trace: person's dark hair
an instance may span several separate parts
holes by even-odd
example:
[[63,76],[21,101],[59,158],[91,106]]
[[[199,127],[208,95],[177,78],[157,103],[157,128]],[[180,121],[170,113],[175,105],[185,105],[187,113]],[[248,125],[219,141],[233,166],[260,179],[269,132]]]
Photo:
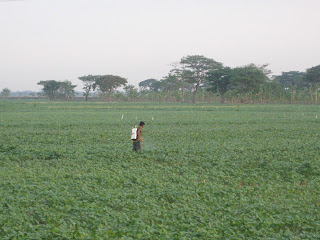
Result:
[[142,120],[139,125],[140,126],[146,125],[145,124]]

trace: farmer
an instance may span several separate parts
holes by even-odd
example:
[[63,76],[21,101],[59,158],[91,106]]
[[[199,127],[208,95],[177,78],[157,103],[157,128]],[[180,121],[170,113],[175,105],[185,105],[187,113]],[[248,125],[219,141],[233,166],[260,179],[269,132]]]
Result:
[[131,150],[135,151],[139,151],[137,150],[141,151],[142,150],[141,145],[141,141],[144,142],[144,141],[141,137],[141,133],[142,129],[145,125],[145,124],[142,120],[139,124],[139,126],[137,132],[137,140],[134,140],[133,143],[133,149]]

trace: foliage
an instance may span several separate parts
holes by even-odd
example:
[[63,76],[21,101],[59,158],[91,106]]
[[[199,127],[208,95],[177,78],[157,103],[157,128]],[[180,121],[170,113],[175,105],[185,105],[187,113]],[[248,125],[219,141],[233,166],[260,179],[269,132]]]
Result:
[[77,78],[83,82],[84,86],[83,88],[85,92],[84,91],[85,101],[89,100],[88,99],[88,95],[89,96],[91,90],[95,91],[94,86],[96,85],[94,85],[96,81],[99,76],[95,75],[89,75],[80,77]]
[[244,102],[245,101],[249,100],[247,99],[249,94],[257,94],[260,90],[263,84],[267,82],[269,79],[266,74],[263,68],[260,67],[253,64],[250,64],[243,67],[238,67],[234,69],[234,74],[232,80],[233,83],[239,92],[245,96]]
[[173,91],[178,90],[181,84],[180,84],[178,79],[175,75],[169,74],[169,75],[164,77],[158,84],[157,89],[166,94],[165,98],[167,102],[168,101]]
[[[78,78],[84,83],[84,94],[86,102],[91,91],[97,89],[98,91],[93,93],[93,101],[99,101],[97,97],[110,102],[113,97],[115,101],[124,102],[130,101],[137,102],[178,102],[206,102],[253,103],[257,102],[264,103],[289,103],[318,103],[318,92],[320,88],[320,65],[309,69],[305,72],[294,71],[284,72],[280,75],[270,77],[272,71],[268,69],[268,64],[260,65],[251,64],[240,67],[232,68],[225,66],[221,63],[201,55],[189,55],[184,57],[178,62],[170,64],[173,68],[159,81],[153,78],[147,79],[139,82],[139,90],[132,84],[126,87],[127,80],[121,77],[112,75],[87,75]],[[43,93],[38,94],[39,97],[46,96],[51,100],[60,99],[68,99],[73,98],[77,94],[72,89],[66,91],[54,80],[42,81],[37,84],[42,85],[46,84],[43,89]],[[123,91],[114,91],[120,87],[124,87]],[[11,97],[20,97],[20,94]]]
[[107,92],[108,94],[108,101],[110,102],[113,91],[119,87],[124,86],[126,85],[127,81],[125,78],[119,76],[111,75],[100,75],[102,76],[98,76],[95,82],[94,87],[98,87],[99,90],[104,96]]
[[317,66],[313,67],[312,67],[306,70],[306,73],[305,78],[309,83],[313,83],[313,84],[317,83],[320,84],[320,65]]
[[263,97],[265,100],[264,102],[260,102],[262,103],[267,102],[265,103],[270,103],[272,98],[280,99],[283,94],[284,94],[284,90],[278,81],[272,80],[273,81],[268,81],[263,85],[262,90]]
[[173,77],[176,79],[176,83],[177,87],[181,89],[181,97],[179,95],[175,95],[177,96],[177,98],[182,98],[180,100],[182,103],[185,102],[185,91],[192,91],[193,85],[192,83],[187,82],[185,82],[193,76],[191,76],[192,72],[190,71],[186,71],[184,66],[180,66],[177,64],[173,64],[174,68],[169,72],[169,76]]
[[0,94],[1,97],[3,98],[7,98],[10,94],[11,93],[10,89],[6,88],[2,89],[2,90]]
[[63,99],[65,100],[70,99],[74,96],[75,93],[74,88],[77,86],[75,85],[71,85],[73,84],[69,81],[62,81],[64,82],[59,82],[58,97],[58,98]]
[[43,86],[43,88],[42,90],[44,95],[48,97],[50,101],[55,101],[53,100],[61,99],[65,100],[69,99],[73,97],[75,92],[74,91],[74,87],[75,89],[76,85],[71,85],[73,84],[69,81],[63,81],[47,80],[45,81],[41,81],[37,84]]
[[155,91],[154,86],[155,83],[159,81],[155,79],[149,79],[139,82],[139,87],[140,87],[142,91],[148,90],[151,91]]
[[304,72],[294,71],[290,71],[288,72],[282,72],[282,74],[278,76],[274,76],[274,80],[279,82],[284,89],[289,88],[290,90],[293,86],[302,87],[304,86],[303,81],[305,74]]
[[223,67],[217,70],[212,70],[207,73],[207,78],[210,83],[211,88],[208,88],[209,91],[218,92],[219,92],[221,96],[221,100],[220,101],[222,104],[225,103],[225,97],[224,97],[226,92],[232,89],[232,85],[233,71],[230,67]]
[[312,98],[314,94],[315,102],[318,103],[318,92],[320,88],[320,65],[307,69],[305,76],[305,80],[309,83],[309,92],[311,92],[311,98]]
[[39,83],[36,84],[44,86],[43,87],[42,92],[43,90],[44,95],[48,97],[50,101],[56,100],[58,97],[58,90],[60,86],[59,82],[58,82],[54,80],[48,80],[44,81],[40,81]]
[[126,85],[124,88],[125,93],[127,96],[129,101],[132,100],[134,101],[137,97],[138,95],[138,89],[134,87],[136,86],[132,85],[128,84],[130,85]]
[[274,76],[274,81],[275,81],[279,82],[285,91],[289,91],[290,93],[290,100],[292,104],[296,99],[297,91],[303,89],[305,86],[306,88],[306,82],[304,81],[305,73],[303,72],[295,71],[292,71],[288,72],[282,72],[282,74],[278,76]]
[[[199,105],[189,104],[112,103],[46,102],[33,101],[27,102],[9,100],[0,104],[0,239],[320,239],[319,195],[320,191],[319,133],[314,130],[319,128],[319,107],[315,105],[259,105],[241,106],[203,104]],[[145,120],[143,153],[133,154],[131,150],[132,144],[130,139],[131,127],[137,120]]]
[[208,71],[218,69],[222,67],[222,64],[212,59],[199,55],[191,55],[184,57],[183,57],[180,62],[181,66],[182,64],[183,74],[186,79],[186,82],[192,83],[193,87],[193,104],[194,102],[195,104],[196,100],[195,98],[201,84],[203,84],[206,80],[207,75]]

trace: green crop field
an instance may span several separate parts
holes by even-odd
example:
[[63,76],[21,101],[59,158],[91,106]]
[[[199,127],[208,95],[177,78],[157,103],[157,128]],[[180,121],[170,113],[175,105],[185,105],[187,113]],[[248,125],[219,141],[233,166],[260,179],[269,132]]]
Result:
[[[11,101],[1,101],[0,106],[0,239],[320,239],[320,105],[218,105],[202,104],[110,103]],[[140,120],[145,121],[143,153],[132,153],[131,130],[133,124]]]

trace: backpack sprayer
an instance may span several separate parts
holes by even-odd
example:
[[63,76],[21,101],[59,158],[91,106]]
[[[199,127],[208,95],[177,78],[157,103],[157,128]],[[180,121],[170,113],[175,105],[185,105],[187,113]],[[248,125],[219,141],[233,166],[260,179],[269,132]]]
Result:
[[136,123],[132,129],[131,140],[133,140],[133,141],[137,140],[138,134],[138,128]]

